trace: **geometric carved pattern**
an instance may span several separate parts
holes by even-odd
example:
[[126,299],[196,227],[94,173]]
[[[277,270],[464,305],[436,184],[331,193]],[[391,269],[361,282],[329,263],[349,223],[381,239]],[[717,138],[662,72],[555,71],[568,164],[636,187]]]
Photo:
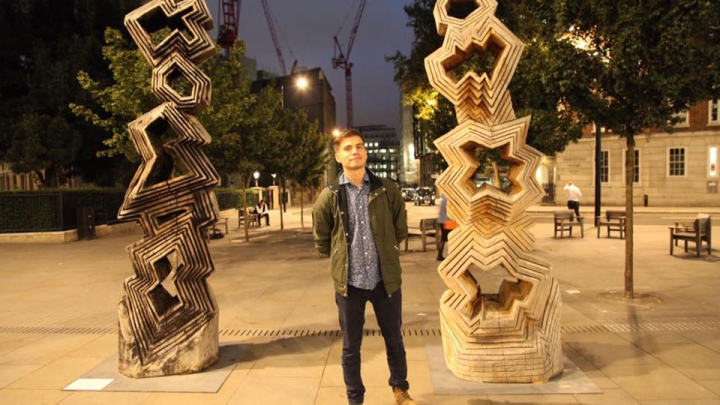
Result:
[[[532,223],[525,210],[541,198],[543,191],[534,176],[543,155],[526,144],[530,117],[516,118],[507,88],[520,58],[523,43],[493,15],[498,4],[493,0],[472,0],[478,7],[463,20],[448,15],[449,6],[462,0],[438,0],[434,9],[438,32],[445,37],[443,47],[426,58],[425,64],[430,84],[455,105],[459,125],[434,142],[449,166],[438,178],[436,184],[446,194],[448,215],[459,224],[449,236],[449,254],[437,269],[441,278],[449,288],[441,297],[440,310],[443,343],[447,367],[460,379],[487,382],[546,382],[563,370],[560,334],[560,292],[558,283],[551,275],[551,264],[532,256],[534,238],[528,229]],[[485,183],[478,188],[471,180],[479,164],[472,152],[477,148],[497,151],[511,166],[508,174],[509,186],[501,190]],[[453,68],[466,61],[476,53],[484,53],[492,49],[498,54],[487,72],[469,71],[459,78],[454,77]],[[498,292],[484,292],[470,270],[485,272],[497,269],[506,272],[513,280],[504,279]]]
[[[149,377],[197,372],[213,364],[218,358],[218,307],[206,280],[214,268],[205,236],[208,229],[218,218],[218,205],[213,189],[219,182],[219,176],[202,150],[212,139],[194,115],[208,106],[211,92],[211,81],[195,65],[211,56],[215,49],[206,31],[212,28],[212,21],[204,0],[153,0],[127,15],[125,23],[142,52],[153,67],[152,90],[163,103],[128,125],[129,133],[142,161],[128,189],[118,215],[118,219],[139,221],[145,237],[128,248],[135,274],[124,281],[125,295],[119,305],[119,372],[131,377]],[[175,90],[174,81],[182,78],[187,85],[182,94]],[[170,33],[156,44],[152,40],[166,32]]]

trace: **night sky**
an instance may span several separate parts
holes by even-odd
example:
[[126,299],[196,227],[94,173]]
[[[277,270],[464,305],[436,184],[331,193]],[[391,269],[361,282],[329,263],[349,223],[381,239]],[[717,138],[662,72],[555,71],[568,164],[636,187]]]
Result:
[[[382,124],[397,128],[399,121],[399,89],[393,80],[394,68],[383,59],[399,50],[408,55],[413,38],[411,29],[406,26],[407,17],[402,8],[412,0],[367,0],[364,12],[350,57],[353,67],[353,94],[355,126]],[[342,24],[344,29],[337,36],[345,52],[359,0],[269,0],[286,66],[289,73],[296,56],[299,66],[310,68],[321,67],[328,79],[335,96],[338,126],[346,126],[345,86],[344,71],[340,69],[332,69],[331,61],[334,50],[333,38]],[[280,68],[260,0],[244,0],[242,4],[239,26],[239,37],[246,42],[246,55],[257,60],[259,69],[280,73]],[[218,0],[207,0],[217,28],[223,21],[218,14]]]

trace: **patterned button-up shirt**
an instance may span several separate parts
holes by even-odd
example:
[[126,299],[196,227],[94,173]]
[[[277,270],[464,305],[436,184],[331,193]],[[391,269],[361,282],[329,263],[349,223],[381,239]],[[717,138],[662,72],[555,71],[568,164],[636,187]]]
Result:
[[365,174],[362,186],[358,187],[351,183],[343,172],[339,179],[339,184],[345,187],[348,201],[349,235],[350,244],[349,249],[349,261],[348,284],[357,288],[368,290],[372,290],[381,280],[379,264],[379,258],[372,229],[370,223],[368,207],[370,192],[369,175]]

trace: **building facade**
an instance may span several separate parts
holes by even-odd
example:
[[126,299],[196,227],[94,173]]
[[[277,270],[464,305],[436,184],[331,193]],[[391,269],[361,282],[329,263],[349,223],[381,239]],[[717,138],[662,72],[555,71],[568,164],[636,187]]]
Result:
[[[720,150],[720,119],[718,111],[718,99],[699,103],[683,115],[684,120],[676,125],[673,133],[656,130],[648,130],[635,136],[635,165],[633,173],[633,196],[635,205],[662,206],[716,206],[720,205],[718,162]],[[547,179],[560,187],[572,180],[584,193],[580,204],[590,205],[594,203],[595,163],[595,145],[594,130],[589,129],[587,134],[577,144],[570,144],[563,153],[557,154],[553,166],[540,167]],[[604,131],[601,140],[600,176],[601,180],[601,201],[603,205],[625,205],[625,165],[626,139]],[[556,204],[565,204],[564,196],[556,197]],[[544,174],[538,172],[538,179]]]
[[400,146],[400,141],[397,135],[396,129],[382,125],[370,125],[368,126],[357,126],[356,129],[361,132],[365,141],[368,155],[367,162],[367,167],[375,174],[379,177],[393,180],[399,183],[401,170],[402,154]]

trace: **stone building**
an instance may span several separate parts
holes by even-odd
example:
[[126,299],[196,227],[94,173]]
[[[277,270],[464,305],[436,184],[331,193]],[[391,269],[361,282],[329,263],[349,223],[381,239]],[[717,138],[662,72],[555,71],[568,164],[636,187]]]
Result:
[[[634,201],[635,205],[664,206],[716,206],[720,204],[718,163],[720,143],[720,119],[718,111],[718,99],[698,103],[683,115],[684,121],[676,125],[673,134],[659,130],[647,130],[635,136],[636,143],[634,177]],[[590,205],[594,203],[595,145],[594,129],[588,128],[586,135],[577,143],[570,144],[563,153],[557,154],[553,164],[541,167],[538,173],[538,179],[545,175],[549,181],[558,185],[559,190],[555,202],[560,205],[565,203],[561,188],[568,181],[572,181],[580,187],[583,192],[581,204]],[[602,204],[622,206],[625,202],[625,162],[626,140],[604,130],[601,139],[601,162],[600,167]]]

